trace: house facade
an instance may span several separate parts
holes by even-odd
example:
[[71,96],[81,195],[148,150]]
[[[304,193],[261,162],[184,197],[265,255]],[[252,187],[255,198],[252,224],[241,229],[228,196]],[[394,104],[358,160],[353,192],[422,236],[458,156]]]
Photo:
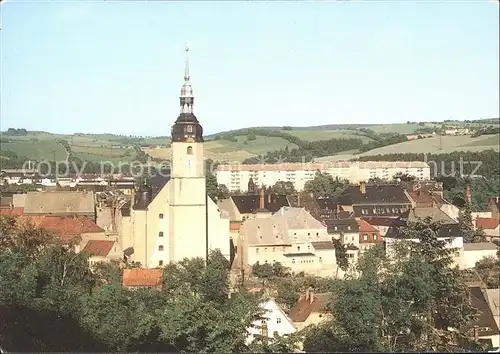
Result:
[[295,332],[296,330],[292,321],[279,306],[273,298],[268,298],[261,303],[261,307],[264,311],[262,318],[253,322],[251,327],[247,329],[248,334],[247,339],[247,345],[251,343],[256,337],[261,336],[273,338],[275,333],[281,336],[286,336]]
[[332,318],[327,309],[328,303],[332,295],[328,293],[319,294],[315,294],[312,288],[308,288],[304,295],[300,296],[296,304],[292,308],[290,312],[290,317],[295,327],[299,331],[311,325],[317,325]]
[[326,226],[311,216],[308,212],[301,208],[284,207],[269,217],[245,220],[240,230],[240,243],[238,247],[238,256],[241,256],[245,265],[262,264],[267,263],[271,264],[278,262],[289,268],[296,273],[301,272],[323,276],[333,275],[336,268],[335,252],[331,238],[328,234]]

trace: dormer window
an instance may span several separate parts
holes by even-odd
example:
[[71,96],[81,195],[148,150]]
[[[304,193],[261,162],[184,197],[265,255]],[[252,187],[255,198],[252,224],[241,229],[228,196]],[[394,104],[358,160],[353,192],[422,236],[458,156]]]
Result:
[[189,133],[192,133],[193,131],[193,126],[189,125],[187,126],[187,130],[185,130]]

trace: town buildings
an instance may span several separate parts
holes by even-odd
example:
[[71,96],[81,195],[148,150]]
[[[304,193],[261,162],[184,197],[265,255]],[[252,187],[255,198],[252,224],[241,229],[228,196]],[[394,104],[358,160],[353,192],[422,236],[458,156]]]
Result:
[[312,288],[308,288],[304,295],[300,296],[296,304],[292,308],[290,312],[290,317],[292,320],[296,329],[301,330],[311,325],[317,325],[332,318],[327,309],[328,304],[331,294],[327,293],[319,294],[315,294]]
[[382,180],[391,181],[396,174],[405,174],[414,176],[419,180],[430,180],[430,166],[425,162],[418,161],[408,162],[372,162],[344,161],[339,162],[297,163],[266,164],[250,165],[219,165],[216,171],[217,181],[220,184],[224,184],[231,191],[239,191],[244,192],[248,190],[248,183],[251,178],[255,184],[259,185],[272,186],[280,181],[291,182],[297,191],[303,190],[304,186],[307,181],[313,180],[317,171],[325,172],[331,174],[334,178],[345,179],[354,184],[362,182],[367,182],[371,179],[377,178]]

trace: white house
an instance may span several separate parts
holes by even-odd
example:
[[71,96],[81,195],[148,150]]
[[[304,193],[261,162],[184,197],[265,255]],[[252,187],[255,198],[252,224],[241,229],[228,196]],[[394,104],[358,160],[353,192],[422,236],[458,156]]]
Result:
[[475,264],[482,259],[491,257],[496,259],[498,247],[494,243],[488,242],[482,243],[464,243],[463,248],[464,249],[461,264],[461,269],[467,269],[474,268]]
[[250,344],[257,336],[265,336],[273,339],[275,332],[280,336],[285,336],[295,332],[295,328],[291,319],[283,311],[273,298],[264,299],[264,302],[260,305],[265,312],[262,320],[257,320],[252,323],[252,327],[247,330],[248,331],[247,344]]

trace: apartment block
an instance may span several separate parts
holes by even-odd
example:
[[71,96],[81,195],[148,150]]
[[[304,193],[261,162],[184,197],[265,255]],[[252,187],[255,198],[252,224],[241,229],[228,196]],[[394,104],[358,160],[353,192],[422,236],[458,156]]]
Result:
[[246,192],[248,188],[248,183],[251,178],[256,185],[260,185],[271,186],[280,181],[287,182],[292,182],[296,190],[303,190],[305,183],[314,178],[317,171],[325,172],[330,174],[335,178],[345,179],[354,184],[361,182],[366,182],[372,178],[378,178],[384,180],[392,180],[393,176],[399,173],[415,176],[419,180],[430,180],[430,167],[426,162],[418,161],[412,161],[408,162],[402,161],[386,162],[388,161],[366,162],[353,161],[329,162],[304,163],[261,164],[249,165],[236,164],[234,165],[219,165],[216,172],[217,182],[226,185],[230,191],[237,191]]

